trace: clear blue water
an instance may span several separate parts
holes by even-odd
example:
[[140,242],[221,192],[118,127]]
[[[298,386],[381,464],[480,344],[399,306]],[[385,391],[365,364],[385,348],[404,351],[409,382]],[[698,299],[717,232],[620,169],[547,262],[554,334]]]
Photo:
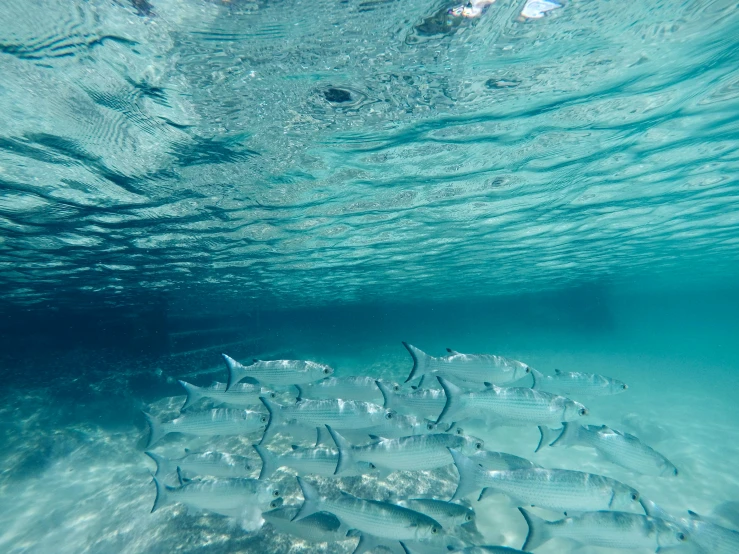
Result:
[[[301,543],[268,529],[250,535],[229,519],[173,507],[149,515],[154,496],[150,460],[143,455],[143,408],[174,417],[182,399],[177,378],[204,384],[224,377],[220,351],[238,358],[307,358],[333,365],[338,375],[367,374],[403,380],[412,365],[402,339],[440,356],[445,348],[510,356],[549,374],[556,368],[602,373],[629,382],[629,393],[591,402],[592,421],[639,433],[681,468],[680,480],[668,483],[615,469],[581,449],[534,454],[537,429],[474,429],[487,443],[545,466],[590,470],[625,480],[674,513],[718,513],[739,496],[735,465],[739,363],[739,155],[739,9],[729,0],[567,1],[536,19],[525,1],[498,0],[473,19],[446,14],[457,3],[422,0],[87,0],[0,0],[0,396],[0,550],[7,552],[296,552]],[[494,498],[477,507],[480,529],[489,543],[521,547],[526,529],[516,510]],[[346,477],[344,487],[370,495],[433,484],[433,476],[360,486]],[[255,457],[248,438],[193,443]],[[288,504],[302,500],[292,474],[282,473]],[[170,437],[162,451],[177,457],[192,440]],[[355,540],[332,544],[327,552],[351,552]],[[567,543],[550,543],[536,552],[567,552]],[[623,427],[629,414],[637,414],[635,429]]]

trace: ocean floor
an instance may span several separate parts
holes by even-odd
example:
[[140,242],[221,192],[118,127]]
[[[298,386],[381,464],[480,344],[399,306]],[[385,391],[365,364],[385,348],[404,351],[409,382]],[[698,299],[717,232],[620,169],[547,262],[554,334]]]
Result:
[[[170,505],[150,514],[156,493],[151,476],[155,465],[143,452],[147,432],[139,408],[174,418],[185,395],[169,398],[164,394],[148,403],[139,392],[143,382],[150,378],[151,388],[177,392],[172,376],[153,366],[136,369],[142,373],[132,377],[122,368],[72,379],[62,377],[41,388],[15,386],[4,390],[0,411],[1,461],[0,486],[0,550],[9,553],[42,552],[73,553],[242,552],[247,553],[352,552],[356,538],[329,545],[311,544],[275,532],[267,525],[255,533],[246,533],[238,522],[221,516],[190,512],[181,505]],[[629,390],[619,396],[582,400],[591,410],[589,421],[633,433],[669,458],[681,471],[676,478],[642,477],[597,458],[593,451],[585,448],[547,449],[534,454],[539,436],[536,428],[464,426],[466,432],[484,439],[486,448],[526,457],[545,467],[578,469],[610,476],[636,487],[643,495],[678,516],[690,509],[708,516],[739,498],[739,478],[735,463],[739,456],[739,443],[734,439],[739,422],[736,374],[696,357],[637,352],[616,343],[584,344],[580,351],[553,340],[507,342],[508,351],[496,352],[521,359],[548,375],[556,368],[602,373],[628,382]],[[356,494],[379,499],[413,496],[451,495],[456,485],[456,471],[452,466],[432,472],[396,473],[381,482],[371,477],[340,478],[333,485],[320,478],[311,479],[322,486],[342,488]],[[346,342],[323,345],[338,375],[369,374],[404,381],[412,363],[399,341],[350,347]],[[500,495],[475,503],[479,528],[487,543],[521,548],[527,528],[520,514]],[[181,457],[184,448],[218,450],[253,457],[256,477],[261,463],[250,445],[259,439],[259,435],[204,440],[169,434],[155,449],[164,456]],[[275,476],[286,504],[300,504],[302,499],[292,470],[281,469]],[[414,337],[414,343],[440,356],[446,344],[434,338]],[[542,554],[574,551],[572,545],[556,540],[536,550]],[[478,351],[491,351],[482,338],[471,345]],[[226,376],[206,373],[198,379],[205,383]],[[620,551],[590,547],[586,551],[601,554]],[[313,357],[319,348],[310,347],[304,354]],[[540,515],[556,519],[553,514],[540,511]]]

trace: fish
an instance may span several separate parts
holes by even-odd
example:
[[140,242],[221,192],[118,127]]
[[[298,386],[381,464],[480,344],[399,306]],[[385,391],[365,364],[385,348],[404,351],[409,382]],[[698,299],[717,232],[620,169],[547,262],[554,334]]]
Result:
[[421,540],[428,540],[442,533],[442,526],[435,520],[424,514],[387,502],[362,499],[341,491],[341,496],[334,499],[321,497],[313,485],[298,476],[298,482],[303,494],[304,502],[293,521],[299,521],[315,513],[325,511],[334,515],[351,528],[362,534],[359,547],[364,536],[379,537],[386,541]]
[[[254,448],[262,460],[262,467],[259,477],[260,481],[269,478],[278,468],[287,467],[294,469],[300,475],[312,474],[329,477],[334,475],[339,459],[339,453],[336,449],[322,448],[303,448],[293,445],[290,452],[278,455],[263,447],[255,443]],[[348,470],[343,476],[356,476],[375,472],[375,467],[368,463],[359,463]]]
[[[664,456],[639,440],[636,436],[614,430],[605,425],[599,426],[590,425],[586,426],[570,423],[564,423],[560,433],[548,446],[555,447],[585,446],[594,448],[601,456],[610,462],[644,475],[667,477],[673,477],[678,475],[678,469]],[[552,436],[551,431],[539,427],[542,439],[537,450]]]
[[[331,399],[340,398],[344,400],[353,400],[370,402],[380,404],[384,398],[378,387],[376,378],[368,376],[347,376],[345,377],[329,377],[317,382],[297,386],[299,393],[299,398],[312,399]],[[401,391],[400,385],[396,383],[379,381],[390,390]]]
[[476,513],[469,505],[450,502],[434,499],[418,498],[416,499],[407,499],[398,501],[398,505],[423,513],[439,522],[445,530],[450,530],[455,529],[462,534],[468,542],[476,542],[484,539],[476,526]]
[[260,431],[267,426],[269,419],[266,413],[241,409],[218,408],[206,411],[183,415],[167,423],[163,423],[150,414],[143,412],[145,418],[150,428],[150,435],[146,448],[150,448],[154,444],[163,438],[166,434],[177,432],[190,435],[201,436],[234,435]]
[[218,477],[249,477],[254,469],[250,460],[246,457],[211,451],[198,453],[193,453],[186,450],[185,456],[175,459],[167,458],[149,451],[144,452],[157,464],[155,476],[160,477],[176,472],[177,468],[181,469],[181,473],[184,477],[199,475]]
[[277,398],[277,393],[270,389],[249,383],[238,383],[227,391],[227,383],[214,382],[210,387],[199,387],[181,380],[177,382],[185,389],[187,396],[186,400],[180,411],[184,411],[196,403],[202,398],[207,398],[218,404],[226,404],[230,406],[241,407],[248,407],[260,404],[259,396],[264,396],[273,399]]
[[566,421],[572,421],[587,416],[590,411],[582,404],[564,397],[522,387],[503,388],[494,386],[490,389],[478,392],[465,392],[457,386],[442,377],[437,377],[446,394],[446,403],[436,423],[458,421],[473,417],[487,417],[509,424],[531,424],[544,425],[548,422],[553,425]]
[[247,378],[258,383],[278,386],[297,385],[314,382],[332,375],[334,371],[330,366],[306,360],[281,360],[265,361],[255,360],[252,365],[246,366],[222,353],[228,369],[228,376],[227,391],[231,390],[237,383]]
[[332,542],[350,539],[347,535],[349,528],[334,515],[324,512],[318,512],[299,521],[292,521],[299,511],[299,506],[283,506],[263,513],[262,517],[279,532],[295,536],[312,543],[321,542]]
[[482,450],[469,455],[471,459],[485,469],[490,470],[508,470],[536,468],[540,466],[524,458],[501,452]]
[[444,433],[403,437],[396,439],[384,439],[377,437],[375,442],[361,446],[353,446],[333,428],[326,426],[335,442],[339,451],[339,460],[334,474],[339,475],[352,470],[357,462],[367,462],[377,467],[393,471],[400,470],[411,471],[432,469],[451,464],[453,460],[449,452],[450,447],[469,453],[483,449],[484,445],[482,440],[476,438]]
[[436,420],[444,407],[446,403],[446,396],[443,390],[439,389],[419,389],[408,392],[400,392],[394,391],[378,380],[377,387],[381,392],[384,402],[384,407],[395,411],[400,414],[409,415],[416,415],[425,418],[432,418]]
[[551,376],[546,376],[536,370],[532,370],[533,384],[531,388],[535,390],[541,390],[566,396],[606,396],[620,394],[628,390],[628,385],[622,381],[598,374],[574,372],[564,372],[555,368],[555,374]]
[[483,354],[463,354],[447,348],[449,355],[442,357],[434,357],[403,341],[403,344],[410,354],[413,360],[413,367],[406,381],[407,382],[427,374],[432,374],[479,383],[504,384],[519,380],[530,373],[531,369],[528,365],[522,362],[495,355]]
[[556,469],[552,470],[539,468],[498,471],[487,471],[471,459],[455,449],[450,449],[459,474],[458,486],[451,500],[461,499],[474,492],[481,491],[479,500],[495,491],[504,493],[520,506],[534,506],[563,512],[574,511],[595,511],[600,510],[643,511],[638,490],[608,477],[577,471]]
[[739,532],[729,529],[707,520],[702,516],[692,511],[688,511],[689,517],[680,519],[678,524],[689,534],[691,541],[697,545],[698,549],[706,554],[736,554],[739,550]]
[[231,517],[239,518],[247,522],[248,530],[255,530],[263,524],[261,516],[262,511],[272,508],[278,507],[279,490],[274,484],[254,479],[232,478],[185,481],[180,476],[180,487],[174,487],[163,484],[157,476],[153,477],[156,488],[156,497],[151,511],[152,513],[166,505],[174,503],[182,503],[189,507]]
[[528,526],[528,534],[522,547],[524,551],[534,550],[550,540],[557,537],[569,539],[580,544],[621,549],[650,549],[657,552],[664,548],[682,545],[688,541],[689,535],[674,523],[644,515],[613,511],[595,511],[554,521],[547,521],[535,515],[520,506],[519,510],[524,517]]
[[325,424],[332,425],[342,429],[361,429],[379,425],[385,420],[393,419],[396,413],[376,404],[358,401],[345,401],[341,399],[310,400],[306,399],[300,401],[293,405],[279,405],[262,396],[261,399],[269,413],[269,420],[260,444],[264,443],[272,437],[277,427],[288,421],[294,421],[300,424],[321,427]]

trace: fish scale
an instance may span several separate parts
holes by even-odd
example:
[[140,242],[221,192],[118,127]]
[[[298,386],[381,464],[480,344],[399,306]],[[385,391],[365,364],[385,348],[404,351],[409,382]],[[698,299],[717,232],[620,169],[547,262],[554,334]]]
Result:
[[538,468],[503,471],[486,471],[471,459],[452,448],[451,452],[460,477],[458,487],[452,499],[456,500],[483,488],[480,499],[496,491],[503,492],[521,505],[530,505],[560,511],[591,511],[617,509],[643,511],[639,499],[639,494],[635,489],[608,477],[573,470],[550,470]]
[[450,350],[448,356],[440,357],[430,356],[414,346],[402,342],[415,362],[407,381],[425,374],[438,374],[471,382],[503,384],[520,379],[530,372],[530,367],[521,362],[496,355],[486,354],[464,354]]
[[481,450],[485,444],[479,439],[450,434],[436,434],[409,436],[396,439],[383,439],[371,444],[360,446],[352,446],[339,434],[335,430],[328,428],[338,447],[340,459],[335,473],[343,474],[345,470],[352,467],[351,462],[367,462],[386,469],[395,470],[421,470],[432,469],[453,463],[449,448],[456,448],[471,453]]
[[187,413],[167,423],[162,423],[149,414],[143,413],[151,430],[147,448],[151,446],[167,434],[176,432],[199,436],[231,435],[254,432],[263,429],[269,421],[266,413],[256,411],[224,408],[218,408],[202,412]]
[[446,403],[446,396],[443,390],[437,389],[421,389],[410,392],[402,393],[393,392],[382,383],[378,382],[377,386],[381,392],[384,399],[384,406],[401,414],[437,418]]
[[299,477],[298,481],[304,496],[304,503],[295,519],[296,522],[319,511],[325,511],[333,514],[350,527],[361,532],[391,540],[401,540],[429,538],[441,530],[441,525],[429,516],[390,503],[361,499],[343,492],[339,498],[333,500],[320,497],[314,487]]
[[492,417],[511,422],[542,425],[546,422],[553,425],[588,415],[588,410],[582,404],[563,397],[522,387],[501,388],[497,387],[477,392],[463,392],[459,387],[442,378],[438,378],[448,398],[437,423],[455,421],[468,417]]
[[559,394],[578,396],[605,396],[623,393],[628,389],[627,385],[621,381],[612,378],[597,374],[577,372],[563,372],[555,369],[555,374],[551,376],[546,376],[533,369],[532,374],[534,378],[533,389],[542,390]]
[[547,521],[519,507],[529,527],[529,532],[524,546],[525,550],[533,550],[553,538],[561,537],[576,541],[580,544],[623,549],[648,549],[658,551],[663,547],[677,546],[688,540],[688,536],[674,523],[643,515],[623,512],[603,511],[589,512],[573,517],[569,517],[556,521]]
[[[551,443],[551,447],[568,446],[585,446],[592,447],[606,459],[616,464],[644,475],[665,476],[676,476],[678,472],[677,468],[666,458],[661,454],[642,442],[635,436],[616,431],[606,426],[581,426],[570,423],[565,423],[559,436]],[[549,432],[541,428],[542,442]]]
[[333,369],[326,365],[306,360],[283,360],[263,361],[255,360],[253,364],[245,366],[227,355],[223,354],[229,373],[227,389],[231,390],[234,385],[247,377],[256,380],[260,383],[265,383],[273,385],[291,385],[309,383],[329,376],[333,373]]
[[260,444],[266,442],[275,433],[276,425],[289,421],[294,421],[301,424],[322,427],[326,425],[332,425],[342,429],[360,429],[372,427],[379,425],[384,421],[393,419],[396,413],[376,404],[358,401],[346,401],[339,399],[313,400],[305,399],[293,405],[285,406],[274,403],[265,398],[260,397],[270,414],[269,422]]

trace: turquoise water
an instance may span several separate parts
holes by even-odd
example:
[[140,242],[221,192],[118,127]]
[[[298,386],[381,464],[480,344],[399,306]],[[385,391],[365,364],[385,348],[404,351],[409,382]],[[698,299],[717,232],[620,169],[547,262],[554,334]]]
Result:
[[[249,533],[235,520],[174,505],[149,513],[155,498],[142,409],[172,419],[184,400],[178,378],[202,385],[226,378],[221,351],[239,359],[309,359],[331,365],[338,376],[369,375],[403,382],[413,364],[401,340],[441,357],[446,349],[508,356],[550,375],[557,369],[604,374],[629,383],[628,393],[588,400],[589,421],[633,433],[669,458],[681,471],[674,481],[636,475],[581,448],[535,451],[538,429],[470,424],[464,430],[485,439],[486,448],[523,456],[547,468],[577,469],[618,478],[678,517],[690,509],[736,529],[730,508],[739,498],[737,460],[739,337],[739,156],[739,13],[735,2],[719,0],[632,2],[562,0],[540,15],[530,1],[496,0],[474,18],[448,14],[458,3],[423,0],[92,0],[75,2],[3,0],[0,4],[0,361],[4,382],[0,394],[0,550],[7,552],[352,552],[356,538],[327,545],[306,543],[266,526]],[[350,477],[315,481],[376,499],[454,491],[453,466],[421,474],[394,474],[386,481]],[[521,548],[527,528],[518,511],[499,496],[474,504],[484,542]],[[157,451],[177,459],[186,448],[220,450],[259,461],[251,446],[258,436],[207,438],[170,435]],[[277,475],[286,505],[303,502],[293,473],[282,469]],[[571,543],[551,541],[536,553],[575,551]],[[586,551],[603,554],[619,550],[589,546]]]

